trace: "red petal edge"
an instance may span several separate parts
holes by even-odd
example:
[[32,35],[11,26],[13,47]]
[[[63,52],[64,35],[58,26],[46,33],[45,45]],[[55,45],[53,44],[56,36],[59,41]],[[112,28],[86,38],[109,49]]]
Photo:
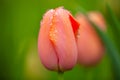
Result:
[[70,14],[69,17],[73,30],[74,34],[76,34],[76,33],[79,28],[80,25]]

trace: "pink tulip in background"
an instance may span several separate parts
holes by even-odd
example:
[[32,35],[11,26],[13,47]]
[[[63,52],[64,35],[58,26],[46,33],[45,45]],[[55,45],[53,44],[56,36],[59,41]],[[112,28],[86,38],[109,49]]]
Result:
[[[98,63],[103,57],[105,50],[104,46],[100,38],[97,33],[89,22],[86,16],[82,14],[78,14],[77,13],[76,18],[81,25],[80,28],[79,33],[80,31],[80,36],[77,40],[78,48],[78,63],[82,64],[80,65],[89,66],[94,65]],[[98,12],[91,12],[89,13],[88,14],[88,18],[94,23],[99,26],[99,28],[103,31],[107,30],[106,29],[106,27],[104,19],[100,13]]]
[[73,18],[69,11],[66,10],[60,7],[59,8],[53,9],[50,10],[46,12],[44,16],[42,21],[41,22],[39,35],[38,40],[38,47],[40,58],[42,63],[47,69],[57,71],[65,71],[73,68],[75,65],[77,61],[77,55],[78,51],[77,48],[76,39],[77,31],[79,27],[79,23]]

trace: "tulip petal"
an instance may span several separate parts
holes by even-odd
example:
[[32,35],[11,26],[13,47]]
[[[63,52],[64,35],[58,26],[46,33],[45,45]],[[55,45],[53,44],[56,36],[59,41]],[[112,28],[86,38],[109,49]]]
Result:
[[76,36],[80,25],[70,14],[69,17],[73,30],[73,31],[75,35]]
[[99,26],[99,27],[102,31],[106,31],[106,26],[104,18],[100,12],[94,12],[96,11],[92,12],[89,12],[88,15],[89,19],[94,23]]
[[53,15],[55,11],[53,10],[49,10],[49,12],[48,10],[46,14],[45,14],[41,23],[41,26],[39,34],[38,43],[38,48],[40,56],[40,58],[42,62],[42,65],[43,63],[45,67],[51,70],[58,70],[58,60],[56,54],[56,53],[50,40],[49,39],[49,33],[51,24],[53,17]]
[[63,71],[71,69],[76,63],[77,59],[77,49],[76,45],[75,38],[72,27],[71,23],[69,19],[69,15],[68,12],[61,8],[57,8],[55,11],[53,22],[54,26],[53,24],[52,28],[53,26],[52,30],[54,30],[52,40],[50,36],[50,38],[53,43],[53,45],[56,51],[58,57],[59,63],[59,67],[60,71]]

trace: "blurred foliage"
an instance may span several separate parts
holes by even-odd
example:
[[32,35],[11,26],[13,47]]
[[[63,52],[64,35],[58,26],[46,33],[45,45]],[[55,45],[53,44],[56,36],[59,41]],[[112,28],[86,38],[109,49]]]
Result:
[[[107,21],[106,21],[108,25],[108,31],[106,36],[109,36],[111,40],[108,44],[114,43],[115,47],[115,51],[117,50],[120,54],[120,37],[119,39],[120,33],[120,14],[120,5],[119,7],[120,0],[48,0],[0,0],[0,80],[56,80],[57,78],[57,73],[55,72],[49,71],[44,68],[41,64],[38,54],[37,49],[37,40],[38,34],[40,27],[40,20],[41,20],[44,13],[48,10],[59,6],[63,6],[74,14],[83,10],[88,11],[86,12],[92,11],[96,11],[94,10],[100,11],[104,14]],[[64,76],[65,80],[115,80],[114,75],[111,64],[112,64],[111,60],[112,59],[108,57],[107,53],[104,58],[99,65],[89,68],[85,68],[81,66],[77,65],[73,70],[66,72],[65,72]],[[110,13],[106,8],[106,2],[109,3],[113,13]]]

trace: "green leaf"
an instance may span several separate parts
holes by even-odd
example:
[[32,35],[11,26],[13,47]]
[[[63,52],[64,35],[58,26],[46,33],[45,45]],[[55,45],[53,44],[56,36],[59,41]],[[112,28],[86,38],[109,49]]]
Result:
[[106,4],[107,12],[109,17],[108,18],[110,19],[107,19],[111,22],[109,23],[115,26],[110,26],[116,29],[116,31],[118,31],[120,35],[120,24],[112,10],[108,4]]
[[107,21],[108,25],[108,29],[110,32],[112,39],[113,37],[114,42],[119,50],[119,53],[120,51],[120,49],[119,49],[120,45],[120,41],[118,40],[120,40],[119,35],[120,37],[120,24],[112,10],[108,4],[106,4],[107,15],[106,16]]

